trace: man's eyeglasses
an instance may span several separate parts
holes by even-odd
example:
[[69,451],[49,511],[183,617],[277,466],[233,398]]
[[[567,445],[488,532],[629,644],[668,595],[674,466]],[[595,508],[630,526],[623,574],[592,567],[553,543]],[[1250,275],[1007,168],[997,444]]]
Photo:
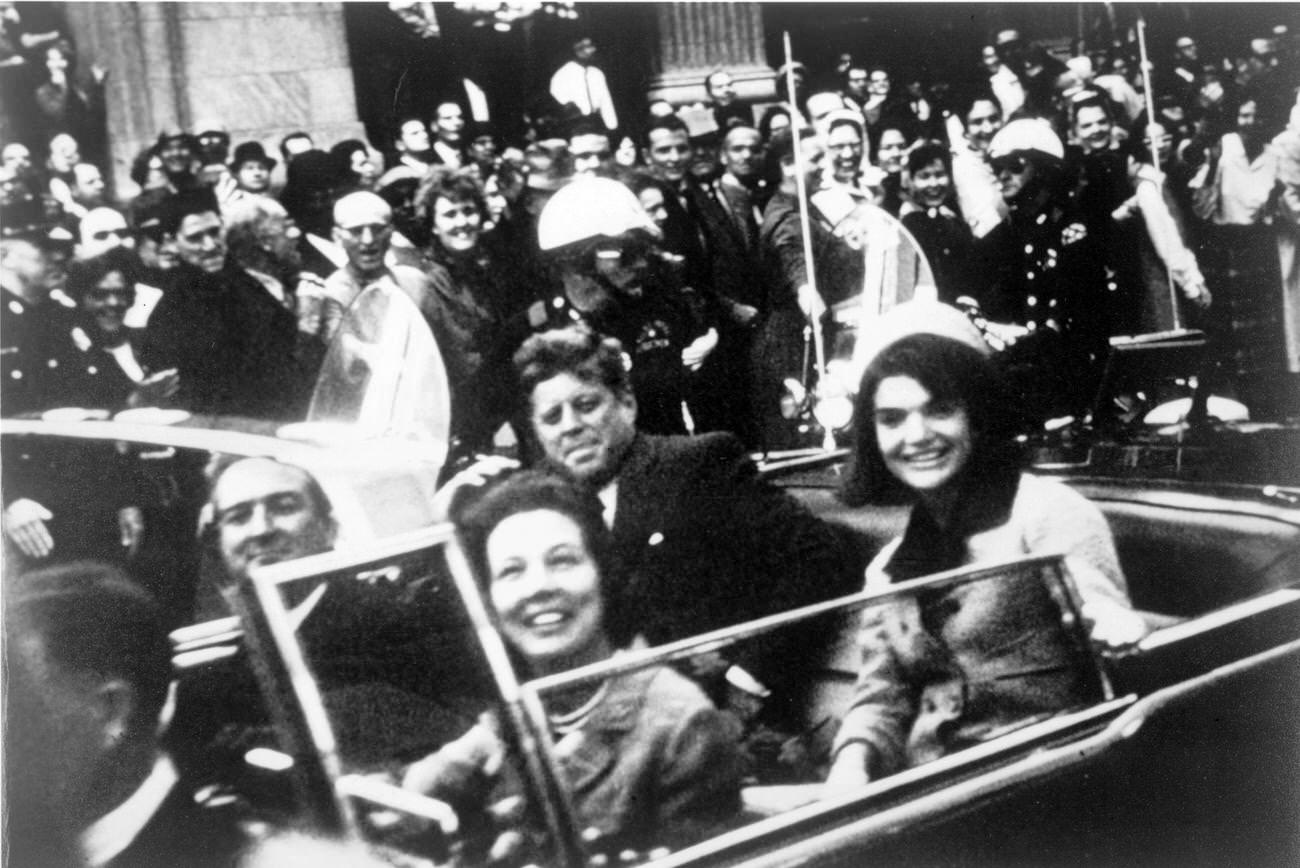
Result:
[[112,236],[121,239],[128,237],[128,230],[124,228],[116,228],[114,229],[106,229],[94,232],[91,235],[92,240],[99,241],[105,241]]
[[373,238],[377,238],[382,237],[393,230],[392,224],[363,224],[356,226],[338,226],[340,232],[353,239],[359,240],[363,238],[368,230]]

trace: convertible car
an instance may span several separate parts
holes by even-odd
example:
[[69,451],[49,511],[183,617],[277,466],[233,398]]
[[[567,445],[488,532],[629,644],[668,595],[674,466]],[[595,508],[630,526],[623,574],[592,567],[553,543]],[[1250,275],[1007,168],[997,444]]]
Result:
[[[575,822],[547,722],[547,696],[568,686],[654,665],[686,665],[692,658],[813,619],[836,626],[841,641],[830,645],[803,722],[808,750],[843,712],[855,673],[852,639],[856,613],[864,607],[961,583],[1034,580],[1051,599],[1090,690],[1090,700],[1052,717],[1025,720],[980,744],[845,793],[824,793],[819,783],[752,770],[735,820],[687,848],[619,855],[660,865],[802,864],[999,865],[1290,865],[1300,852],[1300,493],[1293,489],[1124,480],[1061,476],[1100,506],[1111,523],[1134,600],[1155,628],[1133,652],[1114,657],[1091,647],[1080,630],[1076,601],[1058,558],[1038,558],[947,573],[802,609],[664,646],[629,653],[599,667],[521,683],[448,526],[394,528],[336,551],[260,569],[235,603],[237,615],[191,625],[174,634],[181,699],[174,738],[194,778],[244,799],[269,817],[306,823],[328,834],[359,837],[411,864],[484,864],[497,828],[461,808],[399,789],[394,772],[464,732],[484,709],[498,710],[527,807],[511,821],[531,830],[527,862],[584,866],[603,853]],[[764,471],[836,526],[867,555],[902,527],[902,512],[846,511],[833,496],[841,457],[833,453],[772,462]],[[35,437],[40,423],[6,424],[7,436]],[[333,491],[347,501],[348,484],[335,470]],[[101,437],[126,435],[106,422]],[[305,615],[302,600],[319,601]]]
[[[262,820],[366,842],[396,865],[480,865],[501,857],[500,840],[515,835],[507,863],[565,866],[643,862],[655,865],[1295,865],[1300,854],[1300,489],[1276,482],[1215,483],[1177,473],[1114,473],[1076,453],[1049,454],[1040,472],[1060,478],[1099,505],[1111,525],[1134,602],[1153,628],[1137,648],[1118,657],[1095,649],[1083,632],[1071,580],[1056,556],[944,573],[780,614],[668,645],[629,652],[600,665],[533,681],[520,680],[450,527],[435,524],[429,504],[447,451],[436,407],[407,418],[405,426],[363,424],[408,406],[418,383],[398,377],[359,400],[321,401],[340,417],[282,428],[154,413],[106,420],[81,411],[2,421],[6,505],[19,495],[103,523],[101,535],[52,527],[55,548],[106,543],[109,556],[155,584],[178,618],[173,638],[178,700],[167,743],[187,781],[209,798],[242,800]],[[686,846],[625,853],[579,828],[545,712],[556,690],[665,663],[684,668],[760,635],[814,622],[829,638],[795,732],[768,753],[807,759],[795,773],[777,763],[753,762],[735,816]],[[856,673],[853,639],[859,611],[938,589],[983,582],[1026,582],[1049,604],[1086,696],[1061,714],[1015,721],[973,746],[873,782],[854,792],[826,792],[814,770],[846,707]],[[222,593],[205,507],[208,468],[226,457],[271,456],[307,468],[326,490],[341,530],[334,551],[258,569],[234,594]],[[487,709],[499,717],[519,798],[512,811],[489,811],[421,796],[396,786],[401,769],[461,735]],[[902,511],[848,510],[834,497],[844,454],[822,448],[802,454],[763,457],[763,473],[839,529],[862,563],[903,526]],[[359,332],[334,367],[339,383],[406,367],[374,356],[378,341]],[[120,546],[116,521],[122,507],[139,508],[145,530],[139,545]],[[25,555],[6,549],[9,569]]]

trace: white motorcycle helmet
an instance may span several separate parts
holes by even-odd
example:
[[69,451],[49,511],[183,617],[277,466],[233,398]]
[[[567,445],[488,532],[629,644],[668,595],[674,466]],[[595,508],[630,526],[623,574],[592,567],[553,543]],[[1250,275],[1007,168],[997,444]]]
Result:
[[661,234],[634,194],[620,182],[598,177],[582,177],[572,181],[555,193],[544,207],[538,221],[539,248],[544,251],[556,250],[585,241],[601,238],[614,238],[634,230],[643,230],[658,240]]

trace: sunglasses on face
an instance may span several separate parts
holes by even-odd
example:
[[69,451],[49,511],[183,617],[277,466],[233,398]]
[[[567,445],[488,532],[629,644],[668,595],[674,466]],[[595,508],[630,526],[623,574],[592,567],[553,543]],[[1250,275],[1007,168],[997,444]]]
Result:
[[115,237],[121,239],[128,237],[128,231],[124,228],[118,228],[116,229],[107,229],[95,232],[91,234],[91,238],[96,241],[104,241],[111,237]]
[[1015,156],[1006,156],[997,158],[990,160],[990,165],[995,174],[1007,171],[1013,174],[1021,174],[1026,170],[1028,163],[1023,157]]

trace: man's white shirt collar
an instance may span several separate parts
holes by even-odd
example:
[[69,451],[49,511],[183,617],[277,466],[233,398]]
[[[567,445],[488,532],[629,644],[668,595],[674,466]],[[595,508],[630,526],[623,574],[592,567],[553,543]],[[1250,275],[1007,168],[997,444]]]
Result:
[[79,846],[87,867],[98,868],[108,863],[129,847],[157,812],[179,779],[179,775],[171,759],[164,754],[159,754],[150,773],[132,795],[119,805],[86,828],[79,837]]

